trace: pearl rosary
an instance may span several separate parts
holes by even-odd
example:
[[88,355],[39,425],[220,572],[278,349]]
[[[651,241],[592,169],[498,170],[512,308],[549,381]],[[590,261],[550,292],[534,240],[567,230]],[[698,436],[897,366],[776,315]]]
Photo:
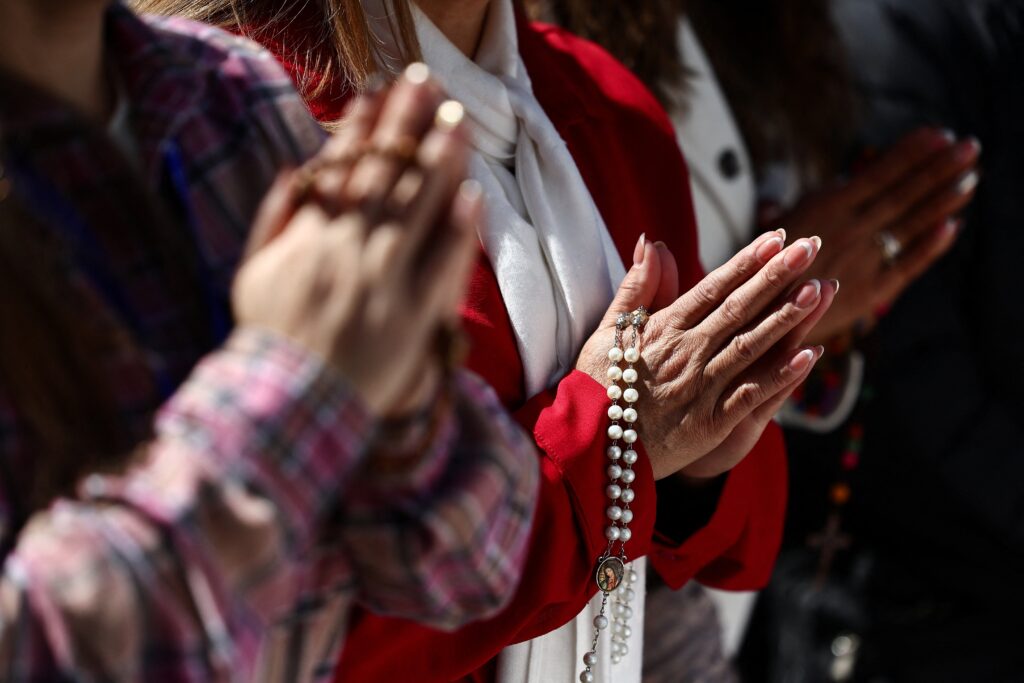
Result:
[[[636,494],[631,486],[637,476],[632,468],[638,457],[633,445],[639,439],[635,426],[639,416],[634,406],[640,395],[634,384],[638,381],[638,373],[634,366],[641,358],[637,346],[641,331],[648,318],[646,309],[642,306],[631,313],[622,313],[617,317],[613,347],[607,352],[610,363],[607,373],[609,384],[606,395],[612,401],[607,413],[611,423],[607,431],[611,444],[606,451],[610,462],[606,471],[610,482],[604,491],[610,502],[605,514],[610,522],[604,531],[609,544],[597,561],[596,583],[603,596],[598,616],[594,620],[594,634],[592,647],[583,657],[584,668],[579,677],[580,683],[593,683],[595,677],[592,670],[598,660],[596,651],[601,631],[609,627],[609,619],[605,614],[609,599],[613,595],[611,631],[611,662],[617,665],[627,653],[631,629],[628,623],[632,615],[631,601],[635,596],[632,586],[639,578],[626,558],[625,545],[631,538],[630,524],[634,516],[630,506]],[[624,349],[623,334],[627,327],[632,327],[630,346]],[[619,365],[623,360],[628,364],[624,371]],[[626,384],[624,391],[619,385],[620,380]],[[620,404],[620,399],[626,403],[625,409]]]

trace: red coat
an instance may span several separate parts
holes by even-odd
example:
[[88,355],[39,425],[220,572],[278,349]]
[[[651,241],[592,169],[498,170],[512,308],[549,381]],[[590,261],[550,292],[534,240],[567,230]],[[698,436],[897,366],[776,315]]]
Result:
[[[487,664],[504,646],[549,632],[575,617],[596,590],[593,579],[595,560],[605,547],[606,389],[582,372],[572,372],[554,388],[532,397],[525,396],[521,360],[494,273],[482,254],[469,291],[463,319],[475,345],[467,365],[487,379],[538,444],[543,478],[529,556],[520,588],[509,607],[495,617],[446,634],[411,622],[359,612],[353,619],[340,665],[338,681],[449,681],[467,677],[480,680],[493,676]],[[557,28],[529,24],[520,15],[519,46],[538,99],[567,144],[627,266],[640,233],[665,242],[678,259],[682,292],[702,278],[687,171],[670,123],[661,106],[632,74],[600,48]],[[636,466],[632,556],[646,555],[666,583],[677,588],[695,576],[708,585],[734,589],[757,589],[767,581],[780,543],[786,492],[785,456],[779,430],[772,424],[752,454],[729,474],[711,521],[679,544],[669,541],[673,528],[694,528],[693,520],[660,518],[655,532],[656,487],[649,464],[643,454]],[[346,98],[336,87],[309,104],[321,121],[339,118]]]

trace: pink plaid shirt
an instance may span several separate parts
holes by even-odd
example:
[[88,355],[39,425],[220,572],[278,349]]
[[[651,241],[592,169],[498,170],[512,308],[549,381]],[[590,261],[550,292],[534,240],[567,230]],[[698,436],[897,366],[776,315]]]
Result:
[[504,413],[491,389],[466,372],[456,378],[454,409],[436,426],[432,446],[409,467],[394,468],[387,460],[398,454],[373,448],[375,426],[331,369],[286,341],[267,333],[236,331],[222,350],[208,356],[159,414],[156,434],[142,462],[125,476],[87,478],[79,501],[61,500],[28,522],[0,577],[0,681],[310,681],[330,678],[343,638],[348,607],[355,600],[376,610],[452,627],[499,610],[515,588],[528,532],[536,481],[536,458],[527,439]]
[[[347,609],[355,601],[372,609],[450,627],[498,611],[515,589],[533,514],[538,462],[531,445],[480,381],[460,372],[426,451],[409,458],[402,445],[417,441],[414,428],[403,439],[372,423],[330,370],[279,338],[245,329],[219,339],[217,318],[228,318],[228,291],[258,203],[281,165],[302,163],[324,140],[280,65],[253,44],[212,28],[176,19],[143,21],[116,4],[110,11],[106,36],[130,100],[131,123],[139,147],[139,165],[129,165],[103,133],[81,134],[65,106],[0,73],[0,129],[4,135],[3,164],[16,199],[32,209],[47,229],[42,235],[64,257],[69,288],[92,320],[107,321],[133,340],[142,353],[96,360],[116,389],[125,431],[149,443],[144,463],[123,478],[89,478],[77,500],[62,500],[32,518],[15,538],[26,511],[18,496],[32,484],[34,455],[17,407],[0,384],[0,545],[18,539],[0,574],[0,681],[306,681],[330,677],[345,630]],[[152,231],[117,193],[119,174],[140,175],[176,219],[176,262],[154,252]],[[93,277],[97,250],[105,267],[102,278]],[[168,394],[151,439],[152,416]],[[33,195],[41,179],[51,194]]]

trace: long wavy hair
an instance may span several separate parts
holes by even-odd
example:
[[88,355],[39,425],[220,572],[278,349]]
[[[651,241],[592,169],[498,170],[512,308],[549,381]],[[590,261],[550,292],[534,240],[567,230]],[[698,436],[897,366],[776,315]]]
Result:
[[[529,0],[531,13],[602,45],[642,80],[667,107],[685,107],[686,72],[677,44],[678,21],[685,15],[696,31],[726,95],[757,168],[778,160],[794,161],[806,181],[834,174],[853,135],[857,106],[851,79],[835,27],[831,23],[828,0],[630,0],[626,2],[607,2],[599,0]],[[677,92],[684,92],[683,101],[673,99]]]
[[[129,4],[138,12],[186,17],[243,34],[264,45],[273,46],[293,64],[297,65],[300,79],[306,74],[317,74],[320,78],[315,82],[300,82],[300,87],[307,98],[313,97],[330,84],[340,82],[356,90],[363,89],[381,62],[380,46],[374,37],[362,0],[129,0]],[[395,38],[401,60],[404,64],[419,58],[419,49],[408,0],[378,0]],[[282,45],[280,37],[286,27],[290,36],[304,35],[302,42]]]

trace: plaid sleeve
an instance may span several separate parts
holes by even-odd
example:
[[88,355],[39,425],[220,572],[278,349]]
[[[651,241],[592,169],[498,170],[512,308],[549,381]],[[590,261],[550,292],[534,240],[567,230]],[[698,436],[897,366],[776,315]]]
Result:
[[235,333],[224,348],[203,361],[158,417],[157,437],[135,469],[123,477],[91,477],[82,485],[84,501],[63,501],[31,521],[0,576],[0,680],[248,680],[257,663],[267,623],[292,610],[297,595],[287,578],[301,567],[323,519],[357,465],[372,426],[367,415],[328,367],[274,335],[245,330]]
[[[531,528],[538,481],[538,460],[532,443],[502,407],[491,387],[467,371],[459,372],[453,384],[451,410],[432,428],[430,444],[418,455],[420,462],[391,476],[367,477],[347,495],[340,513],[340,537],[356,573],[357,599],[374,611],[414,618],[442,628],[454,628],[472,619],[487,617],[505,605],[517,586]],[[375,458],[392,456],[371,451],[364,463],[371,467]]]

